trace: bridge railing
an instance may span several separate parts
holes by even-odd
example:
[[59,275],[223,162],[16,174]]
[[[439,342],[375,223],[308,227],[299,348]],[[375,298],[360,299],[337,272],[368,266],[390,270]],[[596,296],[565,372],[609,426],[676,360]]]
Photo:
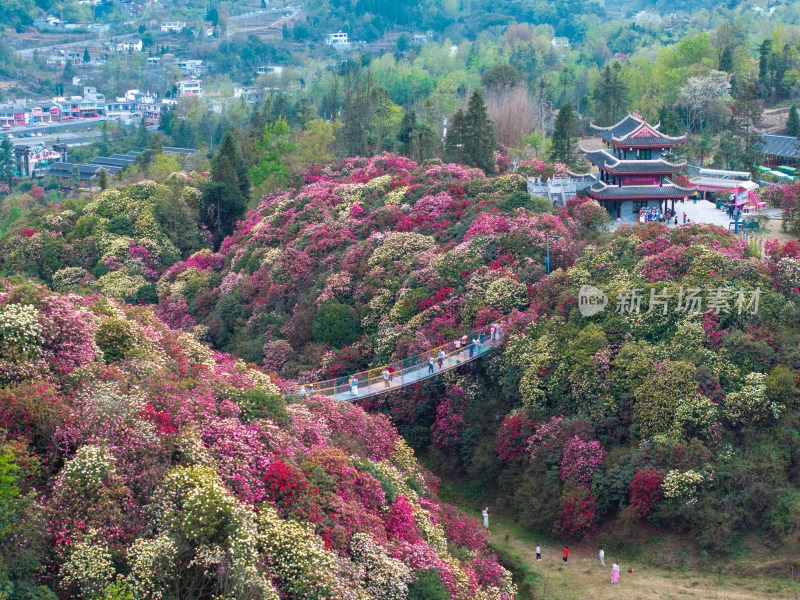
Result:
[[[463,336],[457,341],[449,342],[417,355],[400,360],[383,364],[354,374],[302,385],[298,384],[293,392],[287,395],[287,399],[298,399],[304,396],[318,394],[333,397],[339,395],[367,396],[398,388],[424,379],[469,361],[482,354],[489,347],[496,346],[504,332],[504,317],[475,330],[467,334],[468,340],[466,348],[461,342]],[[389,370],[389,384],[387,387],[383,377],[384,368]],[[434,361],[433,373],[428,373],[431,357]],[[357,393],[353,394],[353,378],[357,379]],[[490,334],[494,325],[495,335]]]

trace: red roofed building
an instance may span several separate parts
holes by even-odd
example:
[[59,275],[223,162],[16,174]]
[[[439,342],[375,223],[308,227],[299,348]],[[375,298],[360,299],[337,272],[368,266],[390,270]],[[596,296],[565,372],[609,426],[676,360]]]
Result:
[[637,113],[633,113],[611,127],[591,126],[595,133],[605,142],[606,148],[593,151],[583,151],[587,159],[600,170],[598,181],[587,189],[587,193],[607,209],[611,215],[619,220],[635,220],[642,209],[659,208],[664,214],[669,206],[674,210],[676,200],[683,199],[692,194],[694,190],[676,185],[668,178],[685,167],[686,161],[672,162],[667,159],[672,148],[684,142],[686,136],[673,137],[659,131],[659,125],[651,126]]

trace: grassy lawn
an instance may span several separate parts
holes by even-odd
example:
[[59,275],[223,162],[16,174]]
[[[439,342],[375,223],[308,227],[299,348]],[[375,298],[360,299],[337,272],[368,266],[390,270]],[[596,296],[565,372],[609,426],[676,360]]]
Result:
[[[748,600],[800,599],[800,583],[793,584],[790,577],[794,566],[795,577],[800,577],[800,565],[793,556],[779,555],[762,549],[753,554],[741,551],[734,559],[712,558],[692,547],[682,537],[649,532],[642,542],[623,549],[605,546],[605,570],[599,566],[598,541],[570,545],[569,564],[562,562],[563,541],[519,526],[508,517],[492,514],[490,508],[490,543],[506,566],[512,566],[518,576],[515,581],[521,589],[518,600],[675,600],[691,599]],[[469,492],[451,484],[444,483],[441,496],[476,518],[481,518],[479,506]],[[619,584],[610,584],[610,571],[614,560],[621,564]],[[535,548],[538,542],[542,547],[542,562],[535,561]],[[636,569],[633,575],[627,572],[630,567]],[[753,547],[764,548],[754,540]]]
[[766,222],[764,227],[753,234],[757,238],[763,238],[764,241],[771,241],[777,239],[779,242],[784,243],[788,241],[797,240],[798,236],[795,234],[784,232],[781,226],[781,220],[770,220]]

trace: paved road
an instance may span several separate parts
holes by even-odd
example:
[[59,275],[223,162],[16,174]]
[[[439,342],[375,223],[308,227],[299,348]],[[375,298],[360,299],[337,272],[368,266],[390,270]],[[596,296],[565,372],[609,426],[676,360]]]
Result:
[[101,43],[114,40],[123,40],[127,38],[136,38],[141,37],[136,33],[129,33],[112,36],[101,35],[93,37],[87,37],[78,41],[55,44],[33,48],[20,49],[16,50],[18,54],[27,58],[31,57],[35,51],[44,52],[42,51],[51,52],[60,49],[75,47],[83,48],[90,44]]

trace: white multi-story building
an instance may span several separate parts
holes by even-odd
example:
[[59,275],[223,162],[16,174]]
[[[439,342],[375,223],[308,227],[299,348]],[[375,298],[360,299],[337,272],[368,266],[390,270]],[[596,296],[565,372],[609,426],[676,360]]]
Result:
[[348,33],[342,31],[330,34],[327,35],[325,42],[328,45],[349,45]]
[[179,97],[188,97],[192,96],[203,97],[204,93],[201,85],[201,81],[197,79],[186,79],[178,81]]
[[175,21],[177,22],[162,22],[160,26],[160,31],[163,33],[176,33],[182,31],[186,26],[186,22]]
[[118,52],[141,52],[143,47],[143,43],[141,39],[134,42],[121,42],[114,45],[114,49]]
[[271,74],[280,76],[282,74],[284,67],[282,66],[267,65],[263,66],[256,67],[256,75],[269,75]]

